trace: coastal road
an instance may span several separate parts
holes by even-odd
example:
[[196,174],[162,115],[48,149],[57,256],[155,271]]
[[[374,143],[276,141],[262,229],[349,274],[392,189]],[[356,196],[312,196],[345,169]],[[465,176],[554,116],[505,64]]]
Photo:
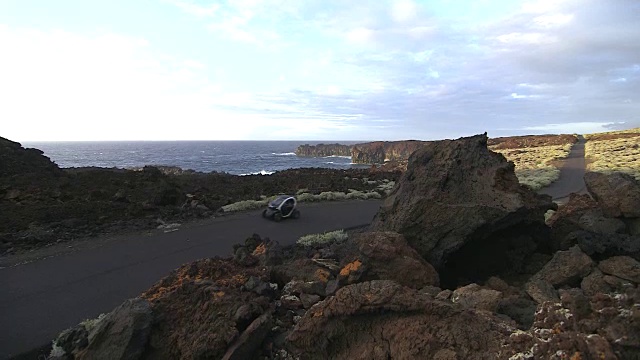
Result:
[[553,200],[560,201],[566,200],[571,193],[586,193],[586,186],[584,182],[585,168],[585,139],[580,134],[578,142],[573,145],[567,158],[563,159],[560,169],[560,174],[559,179],[548,186],[539,190],[539,193],[551,195]]
[[295,220],[287,220],[277,223],[261,218],[259,210],[226,216],[181,226],[177,231],[165,233],[161,230],[115,237],[94,246],[80,246],[74,251],[20,265],[10,266],[0,269],[0,359],[9,358],[49,343],[60,331],[75,325],[85,319],[97,317],[101,313],[108,312],[128,298],[135,297],[180,265],[202,258],[231,255],[232,245],[241,242],[254,233],[279,241],[283,245],[292,244],[302,235],[358,226],[370,223],[381,204],[378,200],[308,204],[301,204],[302,218]]

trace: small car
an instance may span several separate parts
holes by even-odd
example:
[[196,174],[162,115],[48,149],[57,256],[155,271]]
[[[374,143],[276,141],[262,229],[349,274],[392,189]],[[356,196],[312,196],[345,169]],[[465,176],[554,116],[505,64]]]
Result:
[[271,219],[278,222],[286,218],[291,218],[296,219],[300,217],[300,212],[297,208],[297,201],[295,197],[290,195],[281,195],[269,202],[267,209],[263,210],[262,215],[265,218]]

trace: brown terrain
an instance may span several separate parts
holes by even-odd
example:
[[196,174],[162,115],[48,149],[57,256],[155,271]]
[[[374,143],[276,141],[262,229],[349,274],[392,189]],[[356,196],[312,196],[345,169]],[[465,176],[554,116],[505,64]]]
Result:
[[[427,143],[409,157],[407,168],[368,229],[352,232],[347,240],[314,246],[280,246],[277,240],[254,235],[234,247],[234,257],[203,259],[180,267],[138,297],[126,301],[110,313],[67,330],[56,339],[51,358],[60,359],[528,359],[640,359],[640,213],[640,183],[627,175],[586,174],[585,181],[590,195],[572,195],[568,202],[558,208],[547,195],[540,195],[519,184],[512,165],[501,155],[489,151],[486,134],[472,137]],[[557,210],[545,223],[545,212],[551,208]]]

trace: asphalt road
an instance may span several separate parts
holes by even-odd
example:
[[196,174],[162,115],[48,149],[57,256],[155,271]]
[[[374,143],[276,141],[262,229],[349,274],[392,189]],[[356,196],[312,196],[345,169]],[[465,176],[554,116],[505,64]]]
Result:
[[160,230],[119,237],[106,241],[99,246],[87,247],[71,252],[21,265],[0,269],[0,358],[8,358],[48,343],[61,331],[74,325],[85,319],[97,317],[101,313],[108,312],[128,298],[135,297],[180,265],[202,258],[231,255],[232,245],[241,242],[254,233],[279,241],[282,245],[291,244],[302,235],[369,224],[382,202],[369,200],[300,205],[302,216],[296,220],[287,220],[277,223],[261,218],[259,210],[212,219],[202,223],[185,225],[177,231],[166,233]]
[[583,178],[585,174],[585,139],[579,135],[579,141],[574,144],[570,152],[568,157],[564,159],[560,171],[560,175],[559,179],[548,186],[538,191],[539,193],[551,195],[554,200],[564,200],[572,193],[583,193],[587,190]]

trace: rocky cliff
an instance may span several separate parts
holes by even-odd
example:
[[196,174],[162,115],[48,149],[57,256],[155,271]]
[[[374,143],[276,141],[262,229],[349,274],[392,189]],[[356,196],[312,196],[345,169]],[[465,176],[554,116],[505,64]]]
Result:
[[295,155],[303,157],[316,157],[339,156],[351,156],[351,146],[335,143],[337,144],[327,144],[309,145],[307,144],[299,146],[295,151]]
[[383,164],[387,162],[401,162],[406,161],[411,153],[412,153],[428,142],[413,140],[407,140],[405,141],[371,142],[358,144],[351,146],[347,145],[335,144],[302,145],[297,148],[295,152],[298,156],[312,157],[333,156],[351,156],[352,162],[358,164]]
[[576,195],[544,224],[543,210],[552,207],[550,200],[518,185],[513,169],[501,155],[488,151],[486,135],[460,139],[432,143],[410,157],[408,169],[376,218],[373,229],[351,234],[347,240],[314,245],[281,247],[278,242],[255,235],[234,247],[234,258],[203,259],[180,267],[136,299],[128,301],[101,319],[85,322],[62,333],[55,343],[53,359],[71,358],[148,359],[198,358],[253,359],[640,359],[640,277],[638,215],[626,210],[640,208],[638,200],[604,198],[622,184],[629,191],[640,192],[639,182],[626,178],[591,179],[589,191],[599,195],[593,200]]
[[351,150],[352,163],[373,164],[382,164],[386,162],[407,160],[412,153],[429,142],[411,140],[405,141],[373,142],[354,145]]

